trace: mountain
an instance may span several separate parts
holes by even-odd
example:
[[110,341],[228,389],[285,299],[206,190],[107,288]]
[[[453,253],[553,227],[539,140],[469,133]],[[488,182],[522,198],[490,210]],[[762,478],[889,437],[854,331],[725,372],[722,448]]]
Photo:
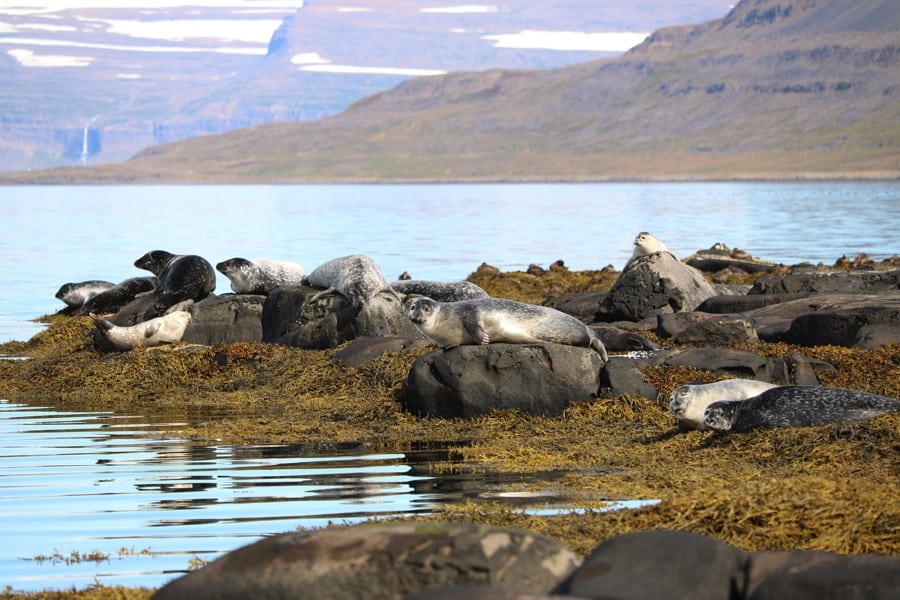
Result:
[[[370,0],[357,4],[334,0],[211,0],[135,2],[33,0],[0,7],[0,172],[125,160],[147,146],[278,121],[307,121],[338,113],[358,99],[391,88],[417,74],[495,68],[555,68],[622,54],[626,48],[591,45],[551,49],[539,37],[522,35],[524,31],[574,32],[593,42],[608,32],[638,36],[631,45],[662,25],[699,22],[727,13],[727,0],[690,0],[676,3],[642,0],[625,3],[612,0],[505,0],[502,5],[460,5],[438,0]],[[27,8],[23,5],[44,3],[46,8]]]
[[696,25],[661,28],[623,56],[549,70],[492,70],[416,78],[353,103],[344,113],[312,122],[272,124],[150,148],[123,164],[86,173],[70,170],[43,174],[41,181],[105,180],[289,182],[293,181],[464,180],[535,179],[809,177],[898,177],[900,171],[900,4],[894,0],[742,0],[723,18]]

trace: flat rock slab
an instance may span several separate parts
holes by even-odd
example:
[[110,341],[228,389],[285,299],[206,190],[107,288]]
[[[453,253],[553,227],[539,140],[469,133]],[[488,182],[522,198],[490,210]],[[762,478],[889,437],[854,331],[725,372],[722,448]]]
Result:
[[512,344],[499,343],[478,346],[466,345],[447,350],[440,349],[419,357],[413,365],[401,392],[404,409],[419,416],[472,418],[495,410],[514,409],[533,414],[552,416],[561,414],[570,403],[589,400],[596,396],[601,383],[600,376],[603,365],[599,355],[591,349],[550,343],[540,344]]
[[508,586],[534,593],[547,593],[581,564],[581,558],[554,539],[523,530],[469,524],[406,523],[402,524],[366,524],[276,535],[230,552],[200,569],[169,582],[152,597],[157,600],[252,599],[264,600],[290,598],[393,599],[428,588],[463,584]]

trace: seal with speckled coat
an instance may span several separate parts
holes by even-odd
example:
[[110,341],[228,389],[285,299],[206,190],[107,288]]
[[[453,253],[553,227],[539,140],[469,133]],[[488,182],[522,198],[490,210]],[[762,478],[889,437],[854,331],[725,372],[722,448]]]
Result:
[[704,414],[707,407],[714,402],[744,400],[755,396],[778,385],[750,379],[727,379],[718,382],[699,384],[688,384],[680,386],[673,391],[669,399],[669,408],[681,426],[685,428],[704,429]]
[[493,343],[541,343],[546,342],[592,348],[599,354],[604,364],[608,361],[607,352],[601,340],[587,325],[567,314],[552,308],[496,298],[488,298],[449,302],[441,302],[425,297],[418,297],[409,302],[409,318],[421,333],[441,346],[474,345]]
[[94,321],[100,334],[115,350],[126,351],[138,347],[150,347],[175,342],[181,340],[191,319],[190,313],[185,310],[174,310],[164,315],[130,326],[120,326],[93,313],[89,315]]
[[305,274],[304,268],[297,263],[264,259],[258,259],[250,260],[239,257],[235,257],[218,263],[215,268],[230,280],[230,287],[235,293],[256,294],[266,294],[279,287],[292,287],[301,285]]
[[720,431],[746,432],[756,428],[789,427],[820,425],[839,422],[861,421],[884,413],[900,411],[900,401],[875,394],[840,388],[817,386],[797,386],[778,386],[746,400],[712,403],[706,409],[704,416],[704,428]]
[[467,281],[452,281],[448,282],[427,280],[411,279],[390,282],[390,286],[398,293],[408,296],[418,295],[428,297],[438,301],[447,302],[490,297],[488,293],[478,285]]
[[311,300],[315,300],[331,292],[336,292],[345,297],[357,310],[381,291],[387,290],[392,294],[396,295],[385,279],[380,267],[371,257],[361,254],[355,254],[348,256],[332,259],[318,266],[305,277],[304,284],[325,289],[314,295]]

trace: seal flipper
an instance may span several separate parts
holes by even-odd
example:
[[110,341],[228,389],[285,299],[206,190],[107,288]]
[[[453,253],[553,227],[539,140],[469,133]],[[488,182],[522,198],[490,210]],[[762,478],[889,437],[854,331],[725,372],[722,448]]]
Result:
[[608,363],[608,354],[606,349],[604,345],[600,339],[596,334],[592,334],[590,342],[590,347],[596,351],[599,355],[604,365]]
[[155,321],[147,326],[144,332],[144,338],[150,338],[157,333],[160,329],[161,325],[161,321]]
[[481,325],[475,322],[464,322],[464,328],[472,337],[477,343],[484,345],[490,343],[490,337]]
[[312,296],[309,300],[309,302],[314,302],[318,300],[322,297],[328,294],[336,292],[334,286],[327,288],[318,292]]

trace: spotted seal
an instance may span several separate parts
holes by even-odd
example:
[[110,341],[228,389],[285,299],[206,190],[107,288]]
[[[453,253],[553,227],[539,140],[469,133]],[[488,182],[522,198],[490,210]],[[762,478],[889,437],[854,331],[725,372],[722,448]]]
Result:
[[276,288],[300,286],[305,275],[305,269],[298,263],[265,259],[258,259],[250,260],[239,257],[235,257],[216,264],[216,270],[224,274],[230,281],[230,287],[235,293],[258,294],[266,295]]
[[788,427],[819,425],[832,423],[864,420],[884,413],[900,411],[900,401],[875,394],[834,387],[796,385],[776,387],[744,400],[712,403],[706,408],[703,419],[705,428],[717,431],[745,432],[757,428]]
[[670,410],[683,428],[704,429],[704,412],[709,405],[715,402],[742,400],[755,396],[778,385],[750,379],[726,379],[718,382],[699,384],[688,384],[680,386],[673,391],[669,398],[669,406]]
[[443,302],[449,302],[490,297],[488,293],[476,284],[466,281],[453,281],[449,282],[425,280],[410,279],[390,282],[390,286],[398,293],[408,296],[425,296]]
[[117,311],[142,294],[152,291],[158,283],[157,277],[153,276],[128,278],[92,297],[72,312],[76,315],[86,315],[92,312],[97,313],[108,313]]
[[197,255],[177,255],[161,250],[156,250],[147,253],[135,261],[135,266],[149,270],[158,274],[158,284],[151,293],[155,299],[156,309],[160,315],[175,304],[184,300],[200,300],[214,291],[216,277],[212,265],[205,259]]
[[109,289],[115,285],[111,282],[100,280],[89,280],[80,282],[69,282],[61,285],[54,297],[66,304],[66,308],[62,311],[71,312],[79,308],[87,301],[100,293]]
[[623,268],[624,272],[635,260],[641,257],[665,252],[669,254],[678,261],[677,256],[673,253],[657,238],[652,234],[648,232],[639,232],[634,241],[634,249],[632,255]]
[[471,345],[486,344],[493,342],[520,343],[537,343],[548,342],[592,348],[599,354],[604,364],[608,361],[607,352],[601,340],[587,325],[567,314],[552,308],[496,298],[487,298],[450,302],[441,302],[425,297],[415,297],[409,304],[409,318],[417,329],[424,335],[441,346]]
[[324,289],[312,297],[313,301],[329,293],[336,292],[345,297],[356,309],[360,308],[380,291],[387,290],[394,294],[393,290],[388,284],[379,266],[371,257],[361,254],[355,254],[329,260],[317,267],[305,277],[303,284]]
[[94,313],[89,314],[96,324],[99,335],[116,351],[126,351],[138,347],[150,347],[175,342],[181,340],[191,319],[190,313],[185,310],[174,310],[164,315],[130,326],[119,326],[107,319],[100,317]]

